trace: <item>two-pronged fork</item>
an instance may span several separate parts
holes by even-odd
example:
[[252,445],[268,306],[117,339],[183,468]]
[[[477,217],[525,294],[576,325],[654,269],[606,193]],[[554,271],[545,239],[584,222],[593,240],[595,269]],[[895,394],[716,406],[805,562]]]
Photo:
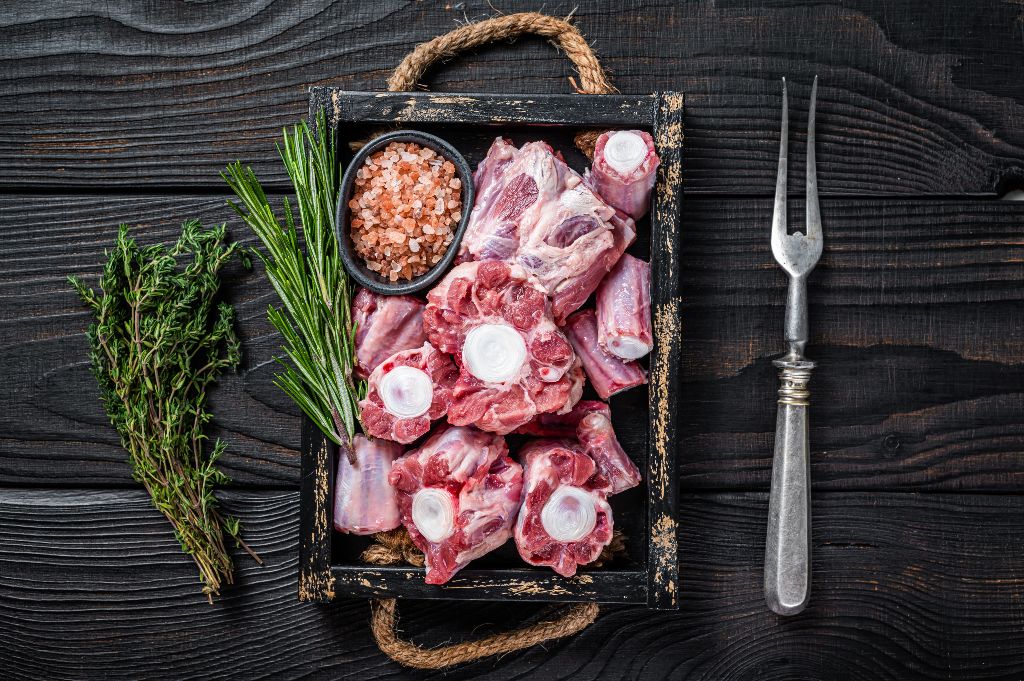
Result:
[[779,369],[780,382],[774,457],[772,473],[764,579],[765,597],[769,608],[778,614],[789,615],[801,612],[808,602],[810,590],[810,479],[807,411],[809,404],[808,383],[815,364],[803,355],[808,336],[806,281],[822,253],[822,231],[817,187],[815,157],[815,111],[817,80],[815,76],[809,108],[806,153],[806,227],[803,233],[788,234],[787,196],[788,97],[784,78],[780,154],[771,238],[772,251],[776,260],[789,276],[785,323],[785,338],[788,345],[788,353],[772,363]]

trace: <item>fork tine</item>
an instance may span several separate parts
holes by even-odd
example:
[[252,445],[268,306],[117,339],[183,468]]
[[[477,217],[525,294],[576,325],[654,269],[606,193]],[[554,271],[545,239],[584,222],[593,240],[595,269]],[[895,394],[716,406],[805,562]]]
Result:
[[806,157],[806,236],[811,239],[822,239],[822,228],[819,203],[816,170],[815,145],[815,118],[817,85],[818,79],[816,75],[812,87],[808,118]]
[[772,224],[772,238],[773,250],[777,250],[788,231],[787,220],[787,191],[788,161],[787,157],[788,147],[788,96],[785,76],[782,80],[782,92],[783,96],[779,159],[775,199]]

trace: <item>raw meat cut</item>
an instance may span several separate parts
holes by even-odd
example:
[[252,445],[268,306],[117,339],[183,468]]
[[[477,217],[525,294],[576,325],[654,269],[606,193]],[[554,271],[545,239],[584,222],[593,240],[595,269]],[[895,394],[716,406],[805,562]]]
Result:
[[424,552],[426,565],[426,584],[443,584],[468,563],[505,543],[512,534],[512,527],[519,507],[523,478],[522,467],[508,456],[508,449],[503,437],[466,427],[445,426],[433,433],[423,446],[406,454],[393,464],[389,480],[396,491],[402,521],[416,546]]
[[357,365],[356,374],[364,380],[377,365],[395,353],[403,350],[419,348],[426,339],[422,326],[422,313],[425,306],[424,302],[412,296],[387,296],[376,294],[366,289],[361,289],[354,298],[352,306],[352,317],[356,327],[355,341]]
[[581,360],[586,373],[599,396],[605,400],[618,393],[633,387],[646,383],[646,376],[642,367],[635,361],[625,361],[606,352],[599,346],[597,318],[594,310],[586,309],[571,315],[564,328],[565,332],[577,355]]
[[568,341],[552,320],[549,302],[542,288],[523,268],[500,261],[462,263],[457,266],[428,294],[428,304],[424,313],[424,327],[430,341],[437,349],[454,355],[461,373],[454,387],[447,421],[454,425],[473,425],[484,430],[505,434],[532,419],[537,413],[568,411],[582,395],[583,377]]
[[333,519],[334,528],[341,532],[363,535],[390,530],[399,526],[400,521],[397,497],[388,480],[393,462],[403,453],[404,448],[395,443],[377,439],[372,440],[357,434],[353,439],[354,464],[346,451],[339,454],[336,477]]
[[608,405],[604,402],[593,400],[584,400],[577,403],[574,408],[567,412],[560,414],[554,413],[540,414],[528,423],[516,429],[514,434],[530,435],[547,438],[575,438],[581,420],[590,413],[597,412],[610,412]]
[[587,176],[588,183],[606,202],[637,220],[644,216],[650,208],[650,199],[656,178],[656,170],[660,163],[651,134],[644,131],[634,130],[606,132],[599,136],[596,144],[593,164]]
[[637,486],[641,480],[640,471],[621,446],[615,434],[610,415],[610,411],[607,407],[603,410],[594,411],[586,415],[580,420],[577,431],[577,439],[586,452],[595,462],[601,474],[610,483],[609,496]]
[[460,261],[479,260],[503,260],[517,263],[538,279],[552,300],[552,313],[558,324],[583,304],[635,237],[633,220],[606,204],[545,142],[529,142],[519,149],[499,136],[474,174],[476,201],[460,248]]
[[555,414],[538,415],[533,421],[517,429],[515,433],[551,438],[560,438],[570,441],[574,439],[581,449],[594,460],[601,475],[607,479],[610,487],[608,494],[615,494],[638,485],[641,480],[640,471],[620,445],[611,421],[611,410],[605,402],[587,400],[579,402],[570,412],[561,415]]
[[524,467],[522,502],[514,532],[516,544],[521,557],[530,564],[551,566],[558,574],[571,578],[579,566],[593,562],[612,538],[613,530],[612,510],[606,500],[608,482],[598,473],[594,460],[564,441],[536,440],[525,445],[518,456]]
[[564,414],[571,412],[582,397],[586,381],[586,375],[581,361],[578,357],[574,357],[573,363],[566,375],[568,379],[569,383],[568,395],[565,404],[559,409],[554,412],[539,412],[541,413]]
[[624,254],[617,264],[599,285],[596,297],[596,312],[598,327],[598,342],[602,349],[624,360],[635,360],[647,355],[653,347],[650,288],[650,264],[628,254]]
[[369,376],[367,395],[359,404],[361,424],[365,433],[371,436],[408,444],[427,433],[432,421],[442,418],[451,406],[453,387],[459,374],[458,369],[447,355],[437,351],[429,342],[424,342],[421,347],[396,353],[379,364]]

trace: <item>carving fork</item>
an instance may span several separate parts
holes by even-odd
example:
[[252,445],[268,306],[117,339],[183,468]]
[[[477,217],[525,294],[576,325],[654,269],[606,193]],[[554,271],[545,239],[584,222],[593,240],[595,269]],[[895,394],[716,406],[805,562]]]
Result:
[[808,334],[806,281],[822,254],[822,231],[817,187],[815,157],[815,115],[817,80],[815,76],[811,94],[808,121],[806,155],[806,227],[804,233],[788,234],[787,203],[788,96],[784,77],[780,152],[771,238],[772,251],[776,260],[789,276],[785,321],[785,337],[789,352],[772,364],[779,369],[780,382],[774,455],[772,473],[764,577],[765,598],[769,609],[781,615],[791,615],[801,612],[807,605],[810,592],[810,477],[808,435],[809,380],[815,363],[803,357]]

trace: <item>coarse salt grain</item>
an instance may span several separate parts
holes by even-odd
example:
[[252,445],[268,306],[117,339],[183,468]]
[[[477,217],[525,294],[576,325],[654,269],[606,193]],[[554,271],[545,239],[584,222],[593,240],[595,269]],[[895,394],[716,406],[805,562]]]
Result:
[[[454,232],[461,218],[461,180],[456,176],[454,163],[440,158],[435,150],[413,143],[393,142],[384,149],[372,155],[356,173],[353,196],[348,205],[354,216],[350,223],[352,240],[357,254],[364,260],[371,271],[380,273],[393,282],[399,279],[407,280],[423,274],[440,261],[454,237]],[[432,255],[415,255],[422,250]]]

